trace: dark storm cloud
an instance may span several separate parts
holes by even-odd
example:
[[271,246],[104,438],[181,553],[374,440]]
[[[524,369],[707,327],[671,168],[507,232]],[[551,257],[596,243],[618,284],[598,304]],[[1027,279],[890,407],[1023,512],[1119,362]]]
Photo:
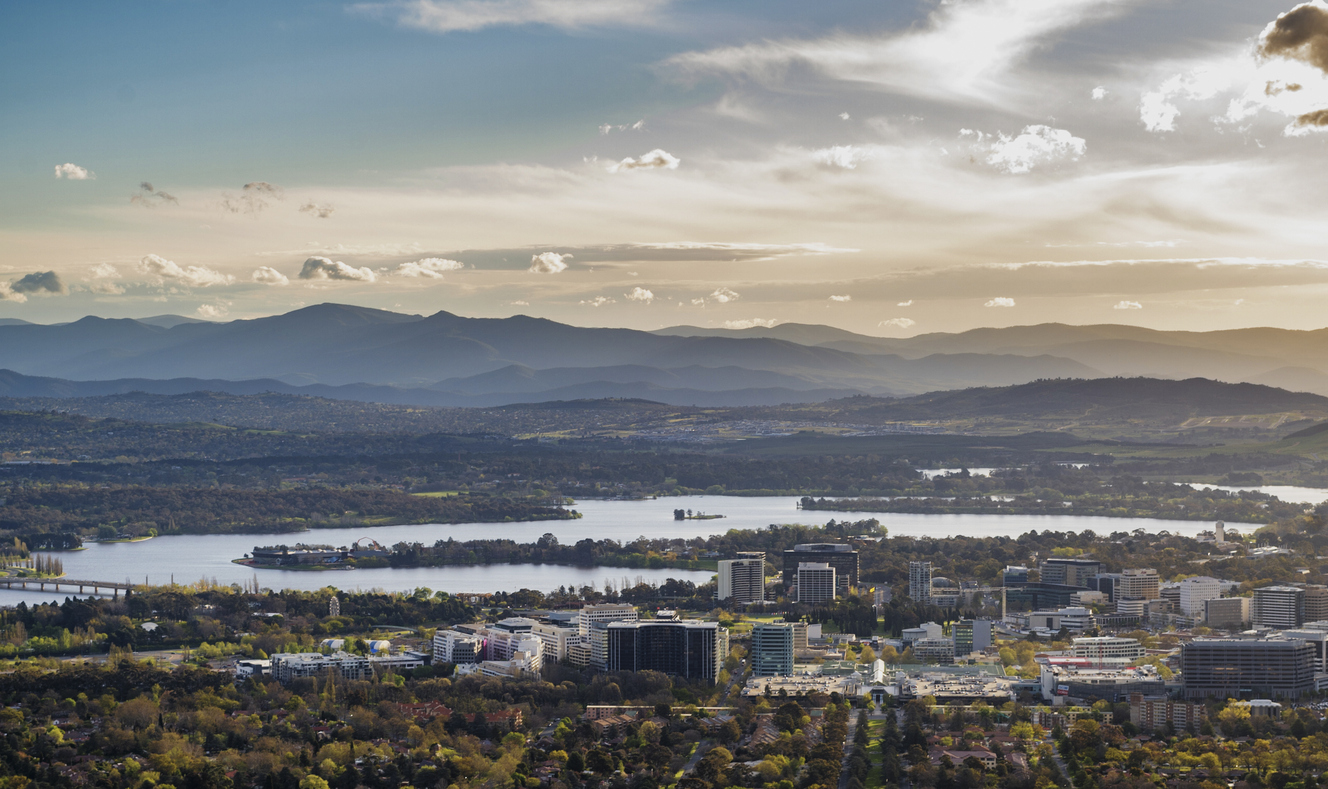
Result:
[[67,287],[55,271],[47,271],[29,274],[11,283],[10,288],[14,293],[53,294],[62,295],[68,292]]
[[1299,60],[1314,66],[1328,73],[1328,7],[1315,3],[1305,3],[1280,16],[1264,34],[1259,45],[1259,53],[1266,57],[1281,57]]

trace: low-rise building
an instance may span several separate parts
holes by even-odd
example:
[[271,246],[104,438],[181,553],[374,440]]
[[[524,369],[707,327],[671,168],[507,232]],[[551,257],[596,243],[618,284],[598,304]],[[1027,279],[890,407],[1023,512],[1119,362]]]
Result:
[[1137,639],[1111,636],[1101,636],[1099,637],[1083,637],[1073,638],[1069,652],[1071,657],[1091,660],[1094,667],[1110,667],[1127,665],[1145,656],[1145,649]]
[[955,654],[955,642],[948,638],[924,638],[913,642],[912,646],[914,658],[925,664],[946,664],[953,663]]
[[825,694],[838,693],[845,697],[854,697],[862,694],[862,677],[856,674],[840,675],[814,675],[801,674],[790,676],[768,677],[751,677],[743,690],[743,695],[748,698],[765,696],[778,697],[806,698],[814,694]]
[[356,680],[373,678],[373,670],[368,657],[339,652],[328,655],[317,653],[278,653],[270,656],[272,677],[281,683],[286,684],[296,679],[321,676],[331,671],[346,679]]
[[1145,696],[1139,692],[1129,696],[1131,722],[1142,731],[1149,732],[1165,725],[1177,731],[1184,730],[1197,730],[1207,718],[1206,706],[1202,703],[1172,700],[1165,696]]
[[1103,700],[1114,703],[1127,700],[1132,692],[1146,696],[1166,695],[1166,686],[1156,668],[1150,665],[1126,668],[1093,668],[1090,661],[1073,658],[1038,658],[1042,661],[1040,674],[1043,698],[1049,700],[1057,696],[1081,699]]

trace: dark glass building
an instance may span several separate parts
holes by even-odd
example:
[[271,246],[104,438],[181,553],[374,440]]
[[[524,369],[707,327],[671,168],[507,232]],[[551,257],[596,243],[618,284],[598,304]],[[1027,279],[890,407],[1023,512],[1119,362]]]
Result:
[[660,621],[644,620],[633,622],[612,622],[607,625],[608,649],[607,671],[658,671],[665,674],[715,683],[729,651],[727,630],[712,622],[688,621]]

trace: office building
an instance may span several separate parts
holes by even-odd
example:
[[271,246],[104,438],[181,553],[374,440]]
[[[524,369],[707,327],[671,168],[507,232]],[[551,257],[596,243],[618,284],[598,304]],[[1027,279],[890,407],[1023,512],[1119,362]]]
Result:
[[905,647],[910,646],[913,642],[923,639],[938,639],[943,637],[943,629],[941,625],[933,622],[921,623],[917,628],[906,628],[901,631],[902,640]]
[[1081,631],[1091,629],[1097,626],[1096,619],[1090,610],[1080,607],[1068,607],[1055,610],[1035,611],[1027,614],[1028,628],[1033,629],[1039,629],[1051,631],[1058,631],[1063,628],[1070,631]]
[[751,666],[753,675],[762,677],[791,675],[793,671],[795,643],[795,629],[792,623],[779,622],[769,623],[758,623],[754,625],[752,632],[751,657]]
[[433,639],[433,659],[435,663],[443,663],[464,664],[477,663],[484,658],[484,640],[476,635],[453,630],[438,630]]
[[1125,569],[1118,577],[1116,599],[1139,600],[1150,600],[1159,598],[1160,580],[1156,570],[1152,569]]
[[1314,650],[1314,661],[1315,669],[1320,672],[1325,671],[1325,659],[1328,655],[1328,622],[1319,622],[1299,629],[1279,631],[1276,635],[1278,637],[1303,641],[1309,644]]
[[835,600],[837,586],[836,569],[828,563],[822,562],[804,562],[799,565],[797,572],[797,602],[802,603],[820,603]]
[[815,544],[799,544],[783,552],[783,585],[790,588],[796,580],[798,565],[804,562],[829,563],[836,571],[836,578],[839,585],[838,593],[846,595],[850,588],[858,586],[859,579],[859,553],[849,545],[833,543],[819,543]]
[[909,561],[909,597],[917,602],[928,604],[932,603],[932,563],[928,561]]
[[1087,588],[1089,579],[1102,573],[1102,563],[1096,560],[1080,558],[1052,558],[1044,561],[1040,569],[1040,582],[1048,584],[1054,584]]
[[955,642],[947,638],[922,638],[912,643],[913,657],[918,661],[925,664],[953,664],[955,655]]
[[764,553],[757,557],[751,557],[718,561],[718,584],[717,597],[719,601],[740,604],[746,604],[764,601],[765,571]]
[[715,683],[729,651],[728,631],[716,623],[691,620],[673,621],[644,621],[632,622],[611,622],[604,626],[608,637],[608,671],[640,671],[651,670],[688,679]]
[[639,617],[637,610],[633,605],[624,603],[603,603],[583,606],[579,611],[578,622],[580,634],[584,636],[589,635],[591,622],[636,621]]
[[981,652],[993,645],[991,620],[981,619],[974,620],[968,619],[962,619],[953,627],[954,649],[954,656],[963,657],[975,652]]
[[1290,586],[1270,586],[1255,589],[1251,607],[1252,623],[1257,626],[1278,629],[1290,629],[1298,627],[1305,622],[1305,590]]
[[569,661],[569,649],[571,644],[578,642],[581,638],[578,625],[574,622],[558,621],[544,621],[536,624],[531,631],[533,635],[541,640],[543,646],[542,653],[545,659],[557,662]]
[[941,576],[933,576],[930,598],[931,604],[943,608],[956,608],[960,605],[961,591],[960,586],[952,580]]
[[1242,629],[1251,621],[1251,598],[1241,597],[1211,599],[1204,601],[1204,621],[1209,628]]
[[1304,622],[1310,622],[1328,620],[1328,587],[1321,585],[1306,585],[1304,589],[1305,593],[1305,601]]
[[1315,648],[1305,641],[1290,639],[1199,638],[1182,645],[1181,668],[1185,697],[1191,699],[1212,697],[1241,699],[1286,697],[1297,698],[1314,690]]
[[1030,582],[1022,585],[1007,587],[1006,592],[1007,604],[1010,610],[1037,610],[1061,608],[1073,605],[1075,595],[1086,590],[1082,587],[1038,582]]
[[1197,619],[1202,619],[1205,615],[1205,602],[1209,600],[1218,599],[1221,594],[1220,584],[1217,579],[1206,576],[1183,579],[1179,584],[1180,593],[1179,602],[1179,611],[1187,616]]
[[1070,657],[1090,660],[1096,667],[1125,666],[1145,656],[1145,649],[1137,639],[1122,637],[1103,636],[1073,638],[1071,644]]
[[1030,572],[1028,567],[1024,566],[1009,565],[1005,567],[1002,576],[1002,585],[1007,586],[1015,584],[1029,583],[1029,576]]
[[1147,696],[1161,696],[1166,694],[1166,685],[1155,667],[1148,665],[1135,667],[1089,668],[1081,666],[1075,658],[1050,658],[1044,663],[1040,662],[1040,679],[1043,698],[1049,700],[1056,696],[1088,700],[1103,700],[1114,703],[1127,700],[1131,694],[1138,693]]

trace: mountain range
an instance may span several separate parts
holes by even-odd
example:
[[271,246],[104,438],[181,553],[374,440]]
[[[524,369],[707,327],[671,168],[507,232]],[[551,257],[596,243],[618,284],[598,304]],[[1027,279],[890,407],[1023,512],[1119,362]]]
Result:
[[209,323],[170,315],[138,320],[89,317],[59,326],[0,321],[0,397],[92,396],[133,391],[172,394],[203,389],[237,394],[270,391],[399,404],[475,406],[606,397],[642,398],[675,405],[728,406],[821,401],[858,394],[898,397],[942,390],[1017,385],[1041,379],[1140,376],[1250,382],[1328,395],[1328,331],[1253,329],[1206,333],[1158,331],[1118,325],[1080,326],[1050,324],[893,339],[862,335],[826,326],[790,324],[739,331],[680,326],[652,332],[611,328],[583,328],[520,315],[502,319],[467,318],[446,312],[420,316],[339,304],[323,304],[261,319]]

